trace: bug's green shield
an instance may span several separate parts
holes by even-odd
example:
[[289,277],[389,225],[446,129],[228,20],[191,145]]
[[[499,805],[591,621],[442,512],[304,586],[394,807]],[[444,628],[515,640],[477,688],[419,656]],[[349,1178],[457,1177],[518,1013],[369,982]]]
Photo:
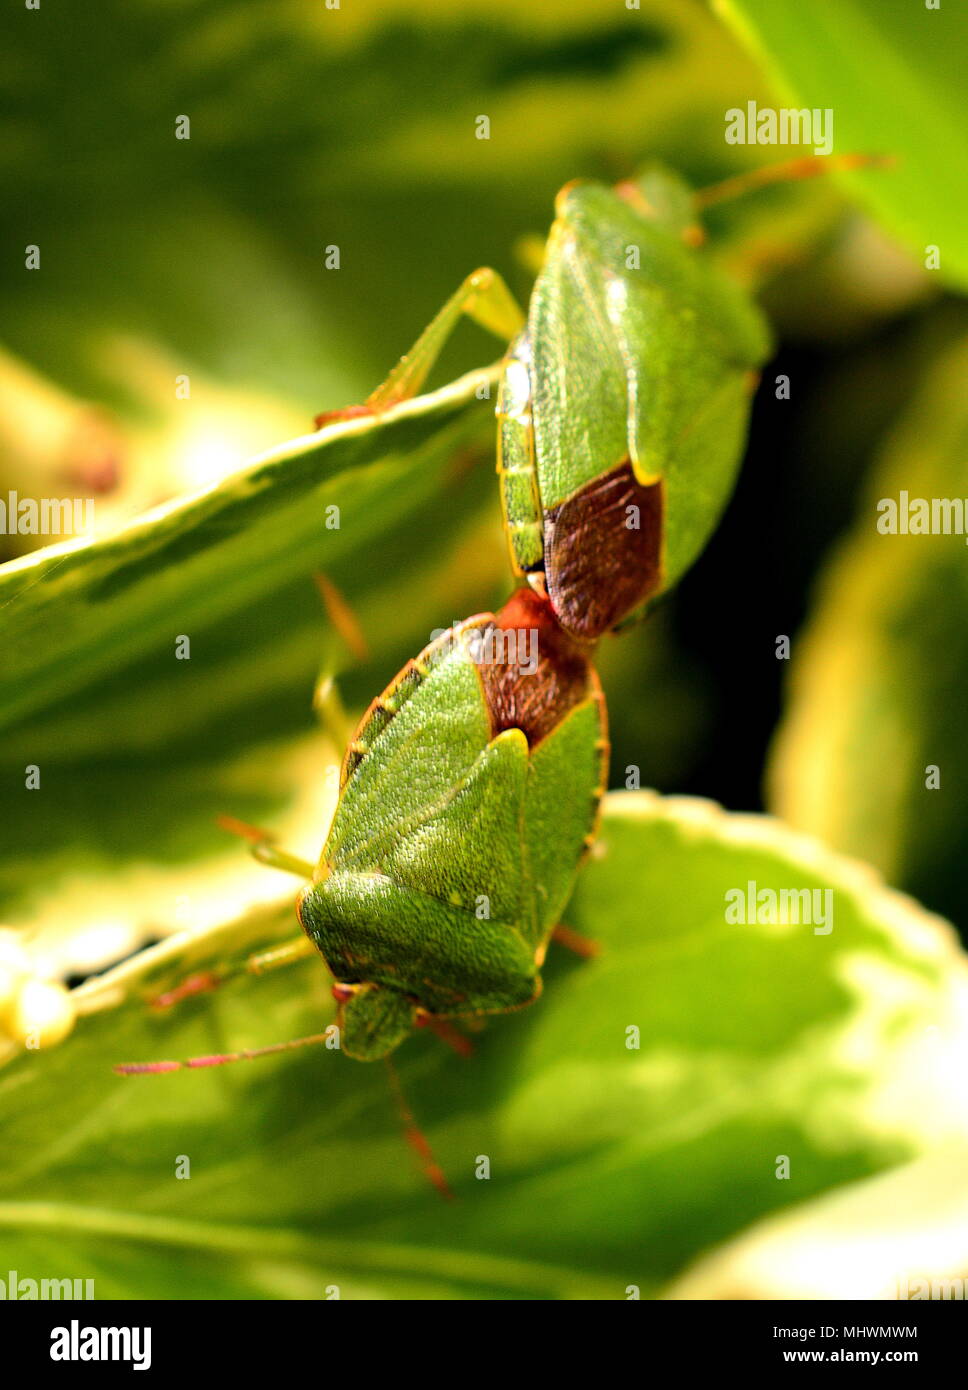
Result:
[[[593,829],[603,778],[604,716],[596,679],[582,656],[564,650],[548,605],[524,590],[499,616],[481,615],[448,632],[411,663],[372,706],[351,745],[339,804],[314,883],[300,899],[300,918],[340,985],[377,987],[342,999],[343,1046],[353,1057],[381,1056],[402,1041],[418,1010],[445,1016],[485,1014],[521,1007],[537,996],[545,946],[571,891],[578,865]],[[524,669],[503,637],[522,638],[530,622],[544,650]]]
[[521,574],[542,570],[555,611],[568,632],[589,643],[674,585],[705,544],[728,498],[742,452],[756,372],[770,351],[769,331],[753,300],[698,251],[682,222],[688,191],[658,170],[651,181],[628,186],[625,194],[591,182],[571,184],[560,194],[543,264],[531,298],[527,329],[507,357],[499,407],[502,496],[513,563]]

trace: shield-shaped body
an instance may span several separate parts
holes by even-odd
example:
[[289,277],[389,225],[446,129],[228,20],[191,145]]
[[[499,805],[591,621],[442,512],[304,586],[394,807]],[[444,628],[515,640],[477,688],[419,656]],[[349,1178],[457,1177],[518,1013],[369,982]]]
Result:
[[487,1015],[522,1007],[537,997],[548,938],[569,898],[581,858],[593,838],[608,754],[604,704],[596,675],[580,649],[558,627],[546,601],[522,588],[498,615],[481,614],[450,629],[411,661],[368,710],[344,758],[338,807],[312,883],[299,898],[299,918],[335,976],[344,1051],[363,1060],[385,1055],[427,1018]]
[[756,370],[769,352],[769,333],[753,301],[694,246],[696,228],[683,215],[691,205],[688,191],[673,176],[658,170],[617,191],[594,183],[572,183],[560,192],[543,264],[531,296],[527,324],[505,359],[499,403],[498,465],[510,552],[515,569],[546,590],[560,623],[576,638],[587,643],[636,614],[680,576],[700,551],[726,502],[743,447]]

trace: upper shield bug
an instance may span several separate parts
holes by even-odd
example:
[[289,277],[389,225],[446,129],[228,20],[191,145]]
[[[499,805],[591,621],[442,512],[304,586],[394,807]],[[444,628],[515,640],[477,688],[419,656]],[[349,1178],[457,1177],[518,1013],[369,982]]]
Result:
[[463,313],[510,343],[503,361],[498,401],[497,465],[510,555],[515,572],[548,597],[559,623],[575,640],[592,645],[603,633],[643,614],[654,599],[674,585],[703,547],[727,500],[744,444],[752,393],[771,344],[766,322],[750,295],[716,264],[704,248],[699,208],[766,184],[886,161],[862,155],[803,159],[759,169],[696,194],[676,175],[657,166],[614,188],[579,180],[563,187],[525,317],[498,273],[484,267],[470,275],[365,404],[317,416],[318,427],[348,415],[381,411],[419,392],[444,342]]
[[657,172],[615,191],[593,183],[573,183],[562,190],[525,325],[505,359],[498,405],[498,465],[508,540],[514,568],[544,585],[561,625],[578,639],[589,643],[628,618],[679,577],[701,548],[729,492],[745,436],[751,390],[770,343],[765,325],[750,299],[697,251],[699,235],[687,191],[672,175]]
[[513,569],[549,598],[558,622],[573,638],[587,644],[643,609],[649,600],[676,581],[702,547],[728,495],[743,444],[755,374],[770,348],[764,320],[748,295],[703,255],[692,194],[675,175],[656,169],[614,190],[593,182],[574,182],[562,189],[525,319],[497,272],[484,268],[470,275],[365,405],[317,417],[318,426],[349,413],[382,410],[418,391],[461,313],[509,340],[498,395],[497,463],[507,538]]

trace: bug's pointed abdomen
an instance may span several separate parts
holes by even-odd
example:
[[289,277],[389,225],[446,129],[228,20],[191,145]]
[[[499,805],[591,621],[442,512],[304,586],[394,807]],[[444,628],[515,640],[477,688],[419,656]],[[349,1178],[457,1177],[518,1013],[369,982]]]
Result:
[[629,460],[589,482],[560,505],[544,513],[545,582],[551,602],[561,624],[578,639],[590,644],[630,614],[662,586],[663,483],[642,486],[637,480]]

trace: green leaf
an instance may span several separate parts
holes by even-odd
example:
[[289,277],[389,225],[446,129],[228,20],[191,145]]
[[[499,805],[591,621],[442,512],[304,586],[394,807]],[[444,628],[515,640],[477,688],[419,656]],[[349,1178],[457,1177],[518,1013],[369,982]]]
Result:
[[[880,534],[881,501],[955,499],[958,507],[968,506],[968,410],[963,389],[968,366],[968,344],[964,341],[931,362],[923,383],[900,420],[859,501],[855,526],[826,567],[809,627],[794,646],[790,704],[774,750],[770,776],[772,805],[783,818],[839,849],[873,863],[890,879],[964,925],[968,908],[963,872],[968,819],[960,790],[968,777],[968,735],[963,714],[968,675],[968,577],[964,534]],[[929,767],[938,767],[940,785],[931,787]]]
[[955,1142],[899,1168],[828,1193],[762,1221],[735,1240],[696,1263],[664,1295],[681,1299],[798,1299],[895,1300],[961,1298],[968,1269],[968,1199],[964,1179],[968,1148]]
[[271,451],[209,491],[169,503],[104,538],[53,545],[0,569],[0,610],[3,616],[6,661],[0,673],[0,728],[129,661],[174,649],[176,636],[244,610],[252,599],[320,568],[332,568],[351,551],[360,559],[381,533],[404,513],[412,515],[440,483],[440,471],[459,449],[493,429],[490,413],[479,405],[474,391],[490,378],[477,372],[434,394],[413,400],[381,415],[336,424]]
[[749,0],[716,0],[715,8],[729,21],[773,76],[779,96],[787,105],[833,111],[834,152],[894,155],[898,164],[879,179],[843,174],[855,194],[923,263],[927,245],[940,247],[940,277],[963,290],[968,284],[968,257],[963,230],[968,214],[968,141],[963,114],[963,60],[968,29],[964,7],[948,3],[931,10],[921,3],[887,3],[877,0],[771,0],[767,5]]
[[[334,1284],[345,1297],[625,1298],[632,1283],[648,1297],[703,1251],[773,1211],[927,1151],[938,1137],[968,1131],[968,1099],[942,1064],[964,1047],[964,1023],[952,1009],[966,982],[965,964],[948,926],[883,888],[873,875],[762,818],[727,815],[708,803],[629,793],[610,796],[598,850],[585,865],[567,924],[600,940],[602,956],[581,962],[553,947],[539,1003],[489,1024],[467,1062],[430,1037],[415,1038],[398,1053],[400,1082],[459,1199],[443,1204],[408,1160],[383,1070],[319,1047],[244,1065],[150,1077],[114,1077],[111,1064],[250,1047],[321,1031],[332,1016],[327,974],[316,960],[256,979],[242,976],[167,1011],[149,1010],[143,1001],[182,977],[293,932],[291,898],[217,930],[170,939],[75,992],[87,1015],[62,1047],[16,1059],[0,1074],[0,1112],[6,1158],[0,1181],[4,1257],[22,1273],[95,1277],[97,1296],[320,1297]],[[761,888],[831,888],[834,930],[823,936],[807,925],[729,925],[724,894],[752,880]],[[776,1181],[777,1156],[791,1158],[790,1180]],[[191,1160],[191,1178],[174,1176],[180,1154]],[[488,1181],[474,1177],[484,1155],[491,1161]],[[631,1027],[640,1029],[640,1048],[627,1046]]]

